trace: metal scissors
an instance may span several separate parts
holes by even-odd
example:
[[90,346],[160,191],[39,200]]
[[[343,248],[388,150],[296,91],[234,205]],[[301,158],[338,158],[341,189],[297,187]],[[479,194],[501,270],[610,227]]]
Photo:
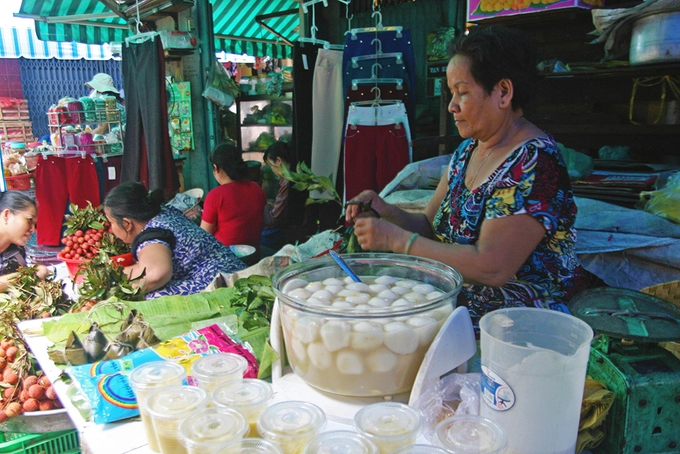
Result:
[[345,204],[345,209],[350,205],[357,205],[359,209],[359,213],[370,213],[379,219],[381,217],[379,213],[371,206],[372,200],[366,202],[358,201],[351,200]]

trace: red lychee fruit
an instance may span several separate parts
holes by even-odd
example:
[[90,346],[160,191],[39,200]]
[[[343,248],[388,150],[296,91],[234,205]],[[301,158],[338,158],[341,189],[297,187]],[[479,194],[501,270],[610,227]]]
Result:
[[52,410],[54,407],[53,401],[49,400],[42,400],[40,401],[39,402],[39,407],[40,411],[45,411]]
[[54,390],[53,386],[49,386],[45,391],[45,397],[49,399],[54,400],[58,399],[58,397],[55,390]]
[[22,404],[21,404],[17,402],[12,402],[10,403],[9,403],[5,410],[7,416],[11,418],[12,417],[20,415],[22,412]]
[[19,377],[17,373],[13,370],[10,368],[5,369],[5,370],[3,374],[3,380],[8,383],[12,385],[16,385],[19,381]]
[[38,377],[34,375],[29,375],[22,381],[23,383],[23,390],[27,390],[32,386],[38,383]]
[[11,399],[17,395],[16,392],[16,388],[14,387],[8,387],[4,389],[3,394],[4,398],[9,400],[10,399]]
[[38,384],[33,384],[28,390],[28,392],[31,398],[38,399],[38,400],[42,398],[44,394],[45,390],[45,388]]
[[39,408],[39,403],[37,399],[31,398],[27,400],[27,401],[23,403],[23,408],[22,406],[23,411],[28,412],[37,411]]

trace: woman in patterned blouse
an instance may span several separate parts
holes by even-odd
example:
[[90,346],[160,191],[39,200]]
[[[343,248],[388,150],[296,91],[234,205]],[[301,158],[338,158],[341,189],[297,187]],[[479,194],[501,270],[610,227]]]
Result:
[[215,237],[196,225],[177,209],[163,205],[163,190],[148,191],[142,183],[124,183],[110,191],[103,205],[105,214],[111,225],[111,230],[117,237],[130,244],[132,253],[137,263],[126,268],[127,275],[133,279],[144,273],[143,283],[148,299],[166,295],[183,295],[196,293],[205,289],[219,273],[232,273],[246,267],[229,248],[221,244]]
[[[23,248],[35,230],[37,219],[37,213],[35,203],[30,198],[18,191],[0,192],[0,291],[6,292],[9,276],[21,266],[27,266]],[[45,265],[37,265],[37,275],[42,279],[49,273]]]
[[456,303],[468,307],[476,329],[479,317],[496,308],[519,306],[532,306],[568,312],[566,304],[572,296],[587,287],[586,273],[575,254],[576,233],[574,229],[576,209],[566,167],[554,139],[523,117],[523,108],[535,90],[537,54],[534,44],[520,31],[498,26],[489,26],[475,31],[450,46],[451,58],[447,68],[447,81],[452,97],[449,107],[460,135],[466,139],[453,154],[451,161],[424,213],[409,213],[386,203],[373,192],[363,192],[354,200],[372,203],[372,207],[381,215],[380,220],[359,212],[357,205],[349,205],[346,215],[347,222],[355,222],[355,232],[362,247],[367,250],[385,250],[428,257],[450,265],[462,273],[465,283]]

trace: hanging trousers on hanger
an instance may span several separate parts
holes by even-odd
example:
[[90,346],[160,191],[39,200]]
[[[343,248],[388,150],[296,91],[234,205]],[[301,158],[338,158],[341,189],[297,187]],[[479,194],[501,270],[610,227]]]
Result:
[[[382,100],[400,100],[403,104],[402,108],[405,109],[408,115],[408,120],[407,131],[409,126],[415,124],[415,112],[410,108],[411,104],[409,91],[403,87],[399,90],[395,84],[379,84],[380,96]],[[358,101],[367,101],[375,99],[377,94],[375,90],[370,90],[376,86],[366,85],[360,85],[357,90],[350,88],[347,93],[345,99],[345,108],[348,113],[351,103]]]
[[120,183],[122,163],[122,156],[107,156],[106,158],[102,157],[96,157],[94,160],[99,179],[99,184],[102,202],[104,200],[109,191]]
[[[342,67],[347,68],[348,62],[351,68],[351,57],[374,54],[379,47],[383,53],[401,52],[408,73],[409,87],[416,88],[414,51],[412,44],[410,30],[404,28],[401,33],[401,37],[397,37],[397,31],[386,31],[357,33],[355,40],[350,32],[346,36]],[[411,104],[408,109],[415,109],[416,98],[415,91],[411,93]],[[376,43],[370,44],[377,37],[380,41],[380,48]],[[349,82],[345,82],[345,93],[349,87]]]
[[[318,176],[333,176],[332,180],[335,185],[342,143],[344,119],[344,105],[342,85],[342,51],[320,49],[318,53],[314,76],[312,117],[313,125],[311,170]],[[309,195],[314,198],[322,198],[317,192]]]
[[121,182],[142,181],[150,190],[163,188],[166,195],[173,195],[179,186],[169,140],[165,83],[165,69],[162,44],[159,37],[144,42],[126,44],[122,46],[123,74],[126,99],[126,109],[127,119],[125,135]]
[[361,192],[370,189],[378,192],[388,184],[410,161],[408,118],[403,104],[397,105],[358,107],[350,107],[345,134],[344,149],[344,201],[350,200]]
[[39,157],[34,175],[35,183],[36,202],[38,214],[37,237],[37,243],[42,245],[57,246],[61,244],[61,230],[66,210],[69,202],[81,208],[86,207],[88,200],[94,206],[101,205],[98,175],[92,157],[69,157],[47,156],[46,160]]
[[293,71],[294,75],[293,82],[293,136],[296,155],[299,162],[304,162],[311,167],[312,130],[312,113],[313,104],[312,99],[314,74],[318,50],[323,47],[315,44],[295,42],[293,54]]

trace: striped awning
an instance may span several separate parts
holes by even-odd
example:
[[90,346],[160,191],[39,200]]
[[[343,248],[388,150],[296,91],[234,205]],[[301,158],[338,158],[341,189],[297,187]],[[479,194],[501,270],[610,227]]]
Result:
[[34,28],[4,27],[0,29],[0,58],[17,58],[21,57],[35,59],[55,58],[62,59],[110,60],[112,56],[108,45],[86,44],[71,42],[39,41]]
[[[290,57],[293,49],[288,45],[298,38],[300,19],[298,11],[300,4],[298,0],[210,0],[213,8],[213,17],[215,41],[215,50],[255,56]],[[123,40],[130,35],[128,24],[121,12],[112,10],[106,4],[116,5],[114,1],[94,0],[22,0],[19,16],[34,19],[37,36],[42,41],[74,42],[92,44],[100,44]]]
[[38,38],[43,41],[74,42],[89,44],[99,44],[123,41],[125,37],[129,36],[127,21],[99,0],[23,0],[19,12],[20,17],[31,18],[35,19],[35,28]]
[[216,51],[223,51],[236,54],[245,54],[255,56],[269,56],[277,58],[290,58],[292,54],[292,48],[290,44],[298,39],[300,23],[299,9],[300,3],[296,0],[271,0],[267,1],[255,0],[211,0],[213,7],[213,17]]

